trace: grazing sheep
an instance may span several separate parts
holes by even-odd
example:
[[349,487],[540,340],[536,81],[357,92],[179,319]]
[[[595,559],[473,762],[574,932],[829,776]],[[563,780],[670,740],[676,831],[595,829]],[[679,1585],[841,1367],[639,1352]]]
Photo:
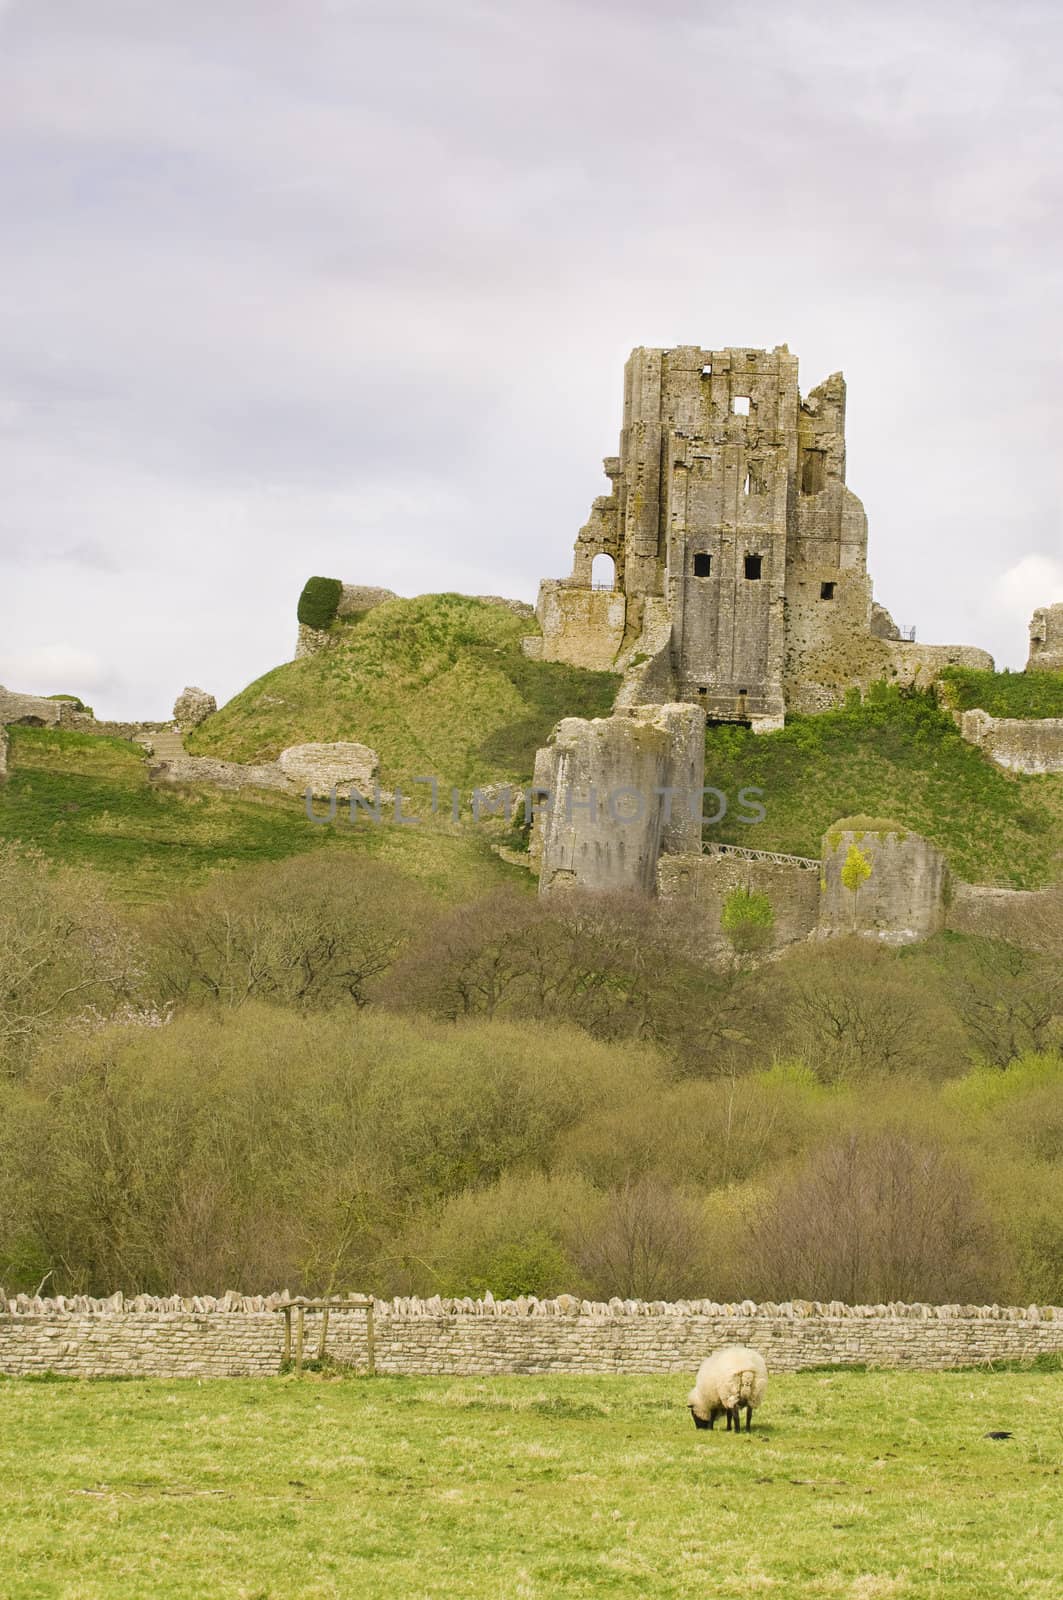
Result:
[[741,1407],[746,1408],[746,1432],[750,1431],[752,1410],[761,1403],[767,1386],[767,1369],[763,1358],[758,1351],[748,1347],[728,1346],[716,1351],[701,1364],[687,1402],[696,1427],[712,1429],[716,1418],[723,1413],[727,1416],[727,1431],[739,1432]]

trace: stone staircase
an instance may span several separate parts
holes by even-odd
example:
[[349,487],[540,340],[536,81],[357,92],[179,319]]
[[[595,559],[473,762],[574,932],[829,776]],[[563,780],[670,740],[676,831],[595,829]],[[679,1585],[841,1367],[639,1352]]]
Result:
[[182,758],[185,753],[180,732],[176,728],[138,736],[137,742],[144,746],[155,762],[163,763]]

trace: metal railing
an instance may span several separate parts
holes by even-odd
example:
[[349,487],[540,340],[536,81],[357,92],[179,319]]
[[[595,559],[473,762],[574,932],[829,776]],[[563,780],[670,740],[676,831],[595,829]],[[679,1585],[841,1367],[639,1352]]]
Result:
[[721,843],[713,841],[702,841],[702,853],[709,855],[716,854],[751,861],[766,861],[777,864],[798,866],[801,870],[820,870],[822,864],[819,859],[807,858],[780,852],[764,851],[742,846]]

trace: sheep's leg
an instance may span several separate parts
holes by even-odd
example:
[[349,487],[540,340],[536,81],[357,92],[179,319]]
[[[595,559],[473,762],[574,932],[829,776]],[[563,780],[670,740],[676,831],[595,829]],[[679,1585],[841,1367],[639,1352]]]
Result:
[[746,1410],[746,1431],[747,1433],[751,1431],[752,1406],[747,1403]]

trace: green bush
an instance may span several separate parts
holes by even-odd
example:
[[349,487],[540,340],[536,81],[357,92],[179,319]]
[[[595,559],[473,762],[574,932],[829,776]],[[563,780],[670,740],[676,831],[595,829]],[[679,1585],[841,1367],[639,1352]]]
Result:
[[329,628],[336,616],[343,589],[341,581],[337,579],[315,576],[309,579],[303,589],[298,603],[297,616],[300,624],[320,631]]
[[70,703],[73,710],[90,715],[94,714],[92,708],[84,703],[79,696],[67,693],[56,693],[45,697],[51,701],[61,701]]
[[736,886],[725,898],[721,914],[721,928],[738,951],[748,951],[766,944],[770,938],[775,919],[771,901],[765,893]]

